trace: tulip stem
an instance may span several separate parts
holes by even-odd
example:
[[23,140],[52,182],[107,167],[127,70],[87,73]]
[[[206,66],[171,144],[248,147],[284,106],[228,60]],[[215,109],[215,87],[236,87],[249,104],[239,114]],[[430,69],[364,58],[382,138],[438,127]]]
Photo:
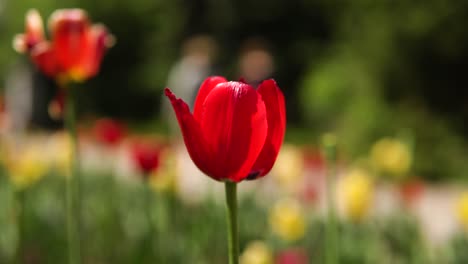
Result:
[[[164,237],[170,237],[168,225],[168,209],[167,203],[168,203],[166,195],[163,193],[151,190],[155,194],[156,202],[155,214],[156,220],[155,218],[156,225],[155,229],[156,233],[155,240],[155,247],[157,251],[157,255],[162,263],[166,263],[167,261],[166,257],[167,255],[163,244],[161,238]],[[148,181],[148,185],[151,189],[150,183]]]
[[330,134],[326,134],[323,138],[323,148],[326,160],[327,167],[326,184],[327,217],[326,226],[326,235],[325,240],[326,238],[325,261],[326,264],[335,264],[339,263],[338,242],[338,234],[336,218],[335,199],[335,182],[336,174],[337,146],[336,137]]
[[18,240],[17,239],[16,258],[16,263],[18,264],[23,263],[25,236],[25,218],[26,220],[25,213],[25,190],[15,189],[14,194],[15,198],[14,200],[15,204],[14,206],[15,210],[15,214]]
[[327,215],[328,219],[326,227],[326,247],[327,245],[326,254],[326,264],[334,264],[338,263],[337,233],[336,213],[334,196],[334,192],[335,170],[330,166],[326,181],[327,189],[327,202],[328,206]]
[[237,208],[237,183],[227,181],[225,184],[226,201],[227,209],[227,216],[228,238],[228,246],[229,264],[238,264],[239,243],[238,234]]
[[154,240],[155,231],[153,215],[153,192],[151,188],[150,184],[148,180],[149,175],[148,175],[144,177],[146,178],[144,186],[145,190],[144,199],[145,212],[148,224],[147,245],[147,251],[148,249],[147,256],[148,257],[147,261],[152,262],[154,262],[154,249],[155,245]]
[[80,197],[81,193],[81,180],[79,170],[78,141],[76,129],[76,117],[74,99],[74,89],[67,89],[68,95],[66,105],[66,115],[64,121],[71,138],[72,157],[70,166],[71,166],[70,174],[66,181],[66,196],[67,218],[67,229],[68,251],[68,262],[71,264],[77,264],[81,263],[81,243],[80,239],[81,215]]

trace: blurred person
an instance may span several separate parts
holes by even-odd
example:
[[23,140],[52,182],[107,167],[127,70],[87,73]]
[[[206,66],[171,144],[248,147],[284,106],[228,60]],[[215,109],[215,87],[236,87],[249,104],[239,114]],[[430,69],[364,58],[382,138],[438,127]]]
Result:
[[10,133],[14,132],[20,134],[24,132],[27,128],[32,116],[33,79],[33,74],[29,67],[23,64],[19,64],[14,66],[6,78],[5,89],[5,109],[8,117],[7,131]]
[[[171,87],[172,91],[176,94],[192,108],[199,88],[204,79],[212,74],[213,63],[217,55],[218,45],[212,37],[205,35],[197,35],[188,39],[183,43],[182,50],[182,56],[172,67],[169,73],[167,87]],[[164,112],[169,123],[171,133],[178,133],[179,130],[177,120],[170,108],[170,103],[166,100],[163,101]]]
[[48,107],[50,102],[54,96],[56,88],[51,80],[44,76],[36,70],[31,69],[28,65],[21,63],[14,66],[7,76],[5,87],[5,112],[7,117],[5,130],[15,133],[22,133],[32,126],[42,128],[56,129],[62,126],[61,120],[57,120],[50,116]]
[[259,85],[262,81],[271,77],[275,69],[274,66],[274,60],[267,43],[265,40],[258,38],[253,38],[245,41],[241,48],[238,67],[239,67],[239,77],[244,79],[244,81],[254,86]]

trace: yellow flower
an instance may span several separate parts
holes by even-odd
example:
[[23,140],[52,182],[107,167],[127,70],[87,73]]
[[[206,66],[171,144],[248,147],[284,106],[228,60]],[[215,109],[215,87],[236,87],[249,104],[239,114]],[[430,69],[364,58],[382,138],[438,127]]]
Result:
[[10,151],[5,165],[9,173],[10,178],[14,186],[19,189],[24,189],[34,184],[44,176],[48,169],[48,164],[44,158],[43,153],[39,147],[35,145],[27,145],[23,148],[18,148],[14,151]]
[[371,150],[371,159],[376,169],[384,173],[387,173],[394,176],[399,177],[405,176],[405,174],[409,171],[412,161],[411,151],[408,146],[399,140],[391,138],[383,138],[374,144]]
[[364,171],[360,169],[353,169],[349,174],[342,178],[339,184],[339,192],[342,202],[346,216],[355,221],[360,221],[367,215],[372,202],[374,189],[372,180],[368,174]]
[[149,179],[150,185],[155,191],[160,192],[164,192],[174,190],[175,186],[175,181],[177,173],[177,162],[175,153],[169,149],[165,149],[161,154],[161,163],[156,170],[152,172]]
[[240,264],[273,264],[273,255],[271,249],[264,242],[260,241],[253,241],[248,244],[245,250],[240,257]]
[[460,196],[458,199],[457,203],[456,210],[459,223],[467,230],[468,230],[468,191],[464,191]]
[[275,165],[273,168],[273,175],[280,185],[288,190],[292,190],[298,187],[302,176],[304,171],[304,159],[302,153],[298,147],[289,144],[283,146],[279,154]]
[[298,240],[304,237],[306,229],[306,222],[305,217],[300,204],[296,200],[288,199],[278,201],[271,210],[269,219],[271,228],[274,234],[275,234],[282,239],[290,242]]

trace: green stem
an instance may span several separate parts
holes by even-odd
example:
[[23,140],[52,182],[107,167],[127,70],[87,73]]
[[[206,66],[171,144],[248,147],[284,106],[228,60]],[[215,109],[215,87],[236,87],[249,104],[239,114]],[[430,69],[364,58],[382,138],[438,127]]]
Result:
[[239,245],[238,232],[237,209],[237,194],[236,190],[237,188],[237,184],[233,182],[225,182],[226,203],[227,207],[227,216],[228,238],[228,246],[229,264],[238,264]]
[[[110,228],[111,230],[115,230],[117,231],[112,233],[111,241],[114,241],[114,239],[120,239],[122,236],[122,224],[120,214],[120,209],[121,205],[120,200],[120,187],[117,178],[114,174],[109,174],[110,196],[110,200],[109,198],[110,203],[111,213],[110,215],[112,224]],[[113,247],[111,254],[111,258],[112,262],[118,262],[121,258],[122,254],[121,253],[120,247]]]
[[81,243],[80,239],[81,229],[81,177],[79,171],[79,164],[78,141],[76,127],[76,121],[74,89],[68,89],[67,92],[68,92],[66,104],[66,108],[65,125],[70,135],[72,141],[71,144],[72,149],[71,170],[71,175],[67,178],[66,191],[67,223],[68,256],[68,260],[70,264],[77,264],[81,263]]
[[331,160],[328,163],[328,172],[326,178],[326,185],[327,211],[327,216],[328,220],[326,224],[326,264],[334,264],[338,263],[337,226],[336,219],[335,198],[334,200],[335,194],[334,192],[335,188],[335,170],[334,165]]
[[154,221],[152,212],[153,200],[153,193],[150,185],[148,181],[146,181],[145,184],[145,198],[144,196],[145,202],[145,211],[147,219],[149,231],[148,232],[148,239],[147,244],[149,261],[152,262],[154,261],[154,236],[155,232]]
[[15,254],[16,259],[16,263],[19,264],[23,263],[24,249],[25,249],[24,245],[25,235],[25,198],[25,190],[16,189],[14,192],[15,200],[15,213],[17,228],[17,238],[18,238],[17,242],[16,255]]
[[161,239],[163,237],[171,237],[169,230],[168,200],[165,193],[156,191],[155,193],[156,203],[156,223],[157,223],[156,227],[155,246],[157,250],[158,255],[162,264],[167,262],[167,252]]
[[328,133],[323,136],[322,140],[322,144],[323,150],[327,165],[326,186],[327,219],[326,224],[326,234],[325,263],[328,264],[337,264],[339,261],[338,238],[337,221],[336,223],[335,195],[334,191],[335,191],[336,166],[337,156],[337,140],[335,135]]

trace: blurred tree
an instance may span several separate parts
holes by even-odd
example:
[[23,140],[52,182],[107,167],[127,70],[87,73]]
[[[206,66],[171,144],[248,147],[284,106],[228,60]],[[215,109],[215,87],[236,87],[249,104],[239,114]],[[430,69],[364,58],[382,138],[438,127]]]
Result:
[[416,139],[416,172],[431,178],[456,177],[462,175],[457,171],[465,171],[465,166],[457,161],[466,158],[468,154],[464,149],[467,139],[460,139],[461,133],[466,132],[466,125],[458,121],[466,119],[466,108],[463,103],[468,99],[468,93],[461,88],[467,82],[463,71],[466,71],[467,41],[466,32],[458,26],[465,21],[468,5],[464,3],[435,0],[423,3],[398,1],[398,4],[386,2],[376,5],[363,0],[339,6],[335,1],[327,3],[324,11],[334,16],[334,32],[336,39],[321,56],[311,59],[308,72],[303,79],[300,98],[310,127],[319,128],[315,131],[337,130],[347,152],[353,155],[363,154],[368,151],[370,143],[378,137],[386,135],[394,135],[404,128],[413,132]]

